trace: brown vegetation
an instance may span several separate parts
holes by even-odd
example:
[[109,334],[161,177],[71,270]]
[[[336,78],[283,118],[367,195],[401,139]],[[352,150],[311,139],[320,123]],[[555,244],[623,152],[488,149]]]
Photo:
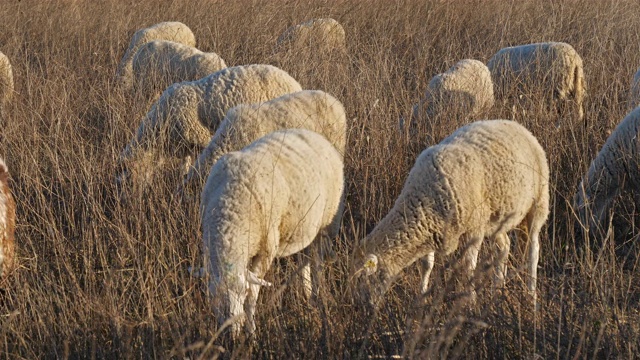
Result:
[[[157,177],[153,192],[133,190],[126,203],[116,202],[116,160],[148,108],[119,92],[114,81],[115,70],[135,30],[162,21],[182,21],[194,31],[199,49],[218,53],[230,65],[270,62],[277,37],[288,27],[316,17],[333,17],[345,27],[348,53],[314,62],[315,57],[293,55],[277,62],[307,89],[323,89],[344,103],[350,126],[346,156],[347,204],[335,263],[324,265],[319,297],[313,304],[303,300],[294,261],[280,261],[265,278],[276,286],[263,289],[258,307],[256,341],[236,343],[234,356],[257,358],[343,358],[403,354],[408,357],[529,358],[536,354],[543,358],[633,358],[640,349],[640,278],[635,264],[624,264],[611,240],[596,248],[585,246],[574,231],[576,218],[570,206],[578,182],[609,133],[628,111],[627,99],[630,81],[640,62],[640,5],[635,1],[514,1],[492,0],[442,1],[195,1],[52,1],[5,1],[0,8],[0,49],[12,61],[16,94],[0,120],[0,153],[11,170],[11,186],[17,205],[16,245],[18,265],[0,289],[0,358],[209,358],[230,346],[217,332],[216,318],[206,297],[204,280],[188,276],[187,267],[202,265],[200,225],[195,211],[183,211],[170,197],[177,184],[175,176]],[[431,291],[421,298],[417,267],[407,271],[387,294],[381,311],[372,317],[356,308],[358,293],[351,288],[349,261],[354,244],[390,210],[418,153],[470,120],[444,114],[419,127],[416,138],[398,134],[398,118],[408,116],[432,77],[465,57],[486,61],[501,47],[541,41],[562,41],[571,44],[583,58],[588,93],[582,122],[574,113],[551,110],[536,96],[512,112],[511,105],[497,106],[482,118],[509,118],[513,115],[536,135],[547,152],[552,175],[552,213],[542,236],[538,289],[539,310],[534,314],[526,294],[522,241],[513,243],[506,289],[491,293],[489,272],[478,271],[478,302],[471,307],[456,298],[451,274],[456,258],[437,260],[451,266],[435,266]],[[626,237],[635,240],[640,232],[633,228]]]

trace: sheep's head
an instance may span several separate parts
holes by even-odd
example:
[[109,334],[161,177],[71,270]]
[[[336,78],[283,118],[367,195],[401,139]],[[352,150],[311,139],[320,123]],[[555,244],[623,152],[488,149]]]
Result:
[[377,271],[378,265],[378,259],[376,255],[372,254],[368,254],[365,258],[363,266],[363,268],[367,276],[369,276],[373,274]]

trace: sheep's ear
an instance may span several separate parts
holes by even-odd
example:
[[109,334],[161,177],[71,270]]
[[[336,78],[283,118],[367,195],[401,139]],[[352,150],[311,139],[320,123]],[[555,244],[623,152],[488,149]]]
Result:
[[365,261],[363,267],[364,268],[367,275],[369,276],[373,274],[377,271],[378,261],[377,256],[373,254],[370,254],[366,256]]

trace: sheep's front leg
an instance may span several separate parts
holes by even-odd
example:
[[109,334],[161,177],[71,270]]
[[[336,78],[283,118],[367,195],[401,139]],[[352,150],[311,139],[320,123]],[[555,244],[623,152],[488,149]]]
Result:
[[483,236],[481,235],[475,235],[469,237],[466,250],[463,257],[463,265],[466,270],[467,274],[467,282],[466,286],[470,287],[471,301],[475,302],[476,298],[476,293],[474,279],[478,256],[482,244]]
[[506,262],[508,258],[510,250],[510,240],[509,236],[505,233],[501,233],[496,235],[495,239],[498,250],[496,261],[495,277],[494,282],[494,287],[503,287],[505,283],[505,279],[507,271],[507,267]]
[[422,272],[422,276],[421,293],[424,294],[427,292],[429,284],[430,275],[434,266],[435,252],[431,250],[425,257],[421,259]]

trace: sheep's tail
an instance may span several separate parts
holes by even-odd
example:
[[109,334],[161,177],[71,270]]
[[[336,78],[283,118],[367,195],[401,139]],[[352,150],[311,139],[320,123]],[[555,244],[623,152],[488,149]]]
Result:
[[578,109],[580,119],[582,119],[584,115],[583,107],[582,103],[586,92],[586,86],[584,78],[584,71],[581,63],[574,64],[573,77],[574,98]]

